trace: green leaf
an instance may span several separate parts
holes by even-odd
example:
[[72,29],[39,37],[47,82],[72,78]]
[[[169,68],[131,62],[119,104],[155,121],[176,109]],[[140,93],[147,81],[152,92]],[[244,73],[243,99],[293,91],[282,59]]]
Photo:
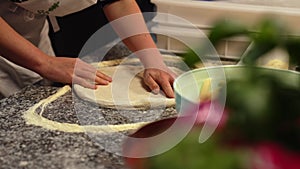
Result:
[[247,35],[248,37],[249,32],[246,27],[236,22],[232,21],[225,20],[221,20],[217,22],[216,22],[209,35],[209,38],[213,45],[216,45],[219,41],[223,39],[228,38],[239,35]]
[[273,49],[278,46],[282,46],[283,45],[285,41],[283,33],[287,31],[283,28],[282,24],[273,19],[268,18],[261,21],[258,25],[256,29],[259,33],[253,34],[251,36],[253,40],[253,45],[243,59],[243,63],[247,64],[248,65],[255,65],[256,60]]
[[266,43],[279,44],[284,41],[283,36],[285,36],[288,32],[288,30],[284,27],[283,23],[278,21],[274,19],[267,18],[263,20],[257,25],[257,28],[253,28],[259,32],[256,34],[252,34],[255,35],[253,38],[255,42],[260,43]]
[[187,65],[188,67],[193,68],[196,63],[201,62],[200,58],[192,49],[188,49],[186,53],[184,54],[183,55],[183,60]]

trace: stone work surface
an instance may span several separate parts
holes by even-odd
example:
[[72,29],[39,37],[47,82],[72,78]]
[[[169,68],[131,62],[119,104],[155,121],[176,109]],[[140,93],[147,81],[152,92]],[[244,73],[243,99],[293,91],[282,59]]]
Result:
[[[67,133],[59,131],[52,131],[33,125],[27,125],[23,117],[23,113],[35,104],[53,94],[61,87],[41,86],[37,84],[32,86],[27,87],[20,92],[8,98],[2,99],[0,103],[0,168],[28,168],[33,169],[48,168],[93,169],[99,169],[103,168],[112,169],[119,169],[126,168],[122,157],[109,151],[113,149],[121,149],[123,140],[119,138],[120,133],[116,133],[100,134],[96,137],[85,133]],[[110,109],[103,109],[90,103],[81,101],[70,91],[48,105],[43,113],[43,117],[53,121],[64,123],[70,123],[79,124],[83,121],[86,125],[88,121],[91,125],[110,124],[122,124],[143,121],[149,121],[176,115],[174,108],[163,110],[135,111],[121,111]],[[83,118],[81,113],[75,110],[78,105],[81,112],[85,112]],[[110,143],[108,149],[101,144]]]

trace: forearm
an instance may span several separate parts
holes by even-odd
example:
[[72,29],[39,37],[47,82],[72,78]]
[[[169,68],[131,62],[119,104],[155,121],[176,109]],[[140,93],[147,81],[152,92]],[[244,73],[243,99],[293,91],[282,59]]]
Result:
[[139,57],[141,61],[146,67],[150,67],[154,65],[159,65],[160,66],[164,64],[161,55],[156,46],[149,32],[142,14],[135,0],[120,0],[104,7],[104,11],[107,17],[114,29],[129,49],[134,52]]
[[45,54],[40,50],[28,41],[25,39],[10,27],[5,21],[5,20],[0,17],[0,54],[7,59],[21,66],[29,69],[39,73],[41,66],[45,61],[47,57],[47,55]]
[[[106,85],[111,82],[111,78],[102,73],[98,71],[91,65],[83,61],[78,58],[56,57],[49,56],[44,53],[39,49],[16,32],[0,17],[0,54],[9,60],[21,66],[29,69],[40,74],[43,77],[56,82],[60,82],[69,84],[76,83],[88,88],[94,89],[97,87],[96,84],[102,85]],[[89,82],[96,82],[92,83]]]

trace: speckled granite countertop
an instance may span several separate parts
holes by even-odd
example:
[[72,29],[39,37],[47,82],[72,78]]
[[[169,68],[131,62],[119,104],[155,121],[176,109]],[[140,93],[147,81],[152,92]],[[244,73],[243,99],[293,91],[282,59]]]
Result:
[[[98,140],[95,140],[95,137],[84,133],[73,133],[48,130],[44,128],[32,125],[27,125],[23,117],[23,113],[35,104],[55,93],[60,87],[43,86],[36,84],[25,88],[20,92],[10,97],[0,101],[0,143],[0,168],[23,168],[38,169],[42,168],[93,169],[109,168],[114,169],[119,169],[126,168],[123,161],[123,158],[115,153],[111,152],[112,149],[121,148],[122,140],[118,140],[118,136],[111,133],[97,136]],[[43,116],[53,121],[79,124],[80,122],[78,115],[75,110],[77,106],[80,106],[80,111],[90,113],[90,117],[86,116],[94,121],[87,120],[91,123],[101,123],[101,120],[95,120],[95,114],[101,116],[107,123],[114,124],[120,124],[142,120],[166,117],[176,115],[174,108],[170,108],[163,110],[139,111],[133,112],[99,108],[97,110],[95,105],[81,101],[77,101],[71,91],[65,94],[46,107]],[[104,147],[101,143],[110,142],[109,147]],[[136,114],[140,114],[139,118]]]

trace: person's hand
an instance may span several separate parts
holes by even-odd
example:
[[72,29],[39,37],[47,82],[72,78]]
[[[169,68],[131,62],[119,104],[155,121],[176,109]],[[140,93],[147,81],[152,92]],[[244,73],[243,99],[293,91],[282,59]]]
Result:
[[150,88],[153,93],[158,94],[160,91],[161,89],[165,94],[166,96],[170,98],[174,98],[175,97],[174,94],[173,87],[172,87],[176,74],[171,70],[167,67],[162,68],[164,69],[158,68],[146,68],[144,72],[144,83]]
[[58,82],[69,84],[75,83],[87,88],[96,89],[98,84],[99,85],[105,85],[109,84],[112,80],[111,77],[108,76],[100,72],[94,67],[78,58],[56,57],[49,57],[49,58],[45,64],[41,66],[40,74],[44,77],[48,79],[53,81]]

